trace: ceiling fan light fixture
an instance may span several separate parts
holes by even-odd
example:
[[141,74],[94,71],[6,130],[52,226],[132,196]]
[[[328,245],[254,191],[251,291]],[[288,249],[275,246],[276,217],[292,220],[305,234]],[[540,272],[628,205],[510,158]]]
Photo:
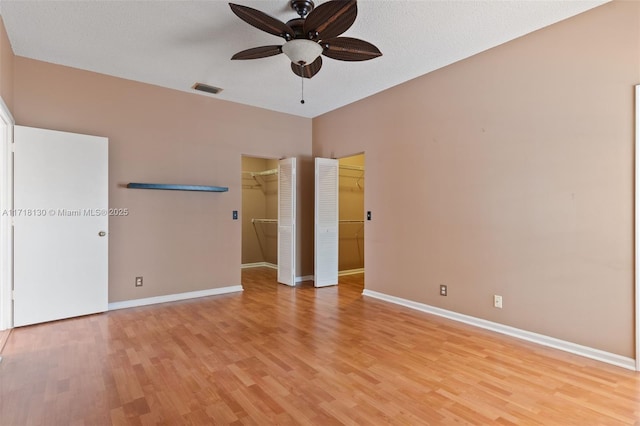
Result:
[[292,63],[303,65],[310,64],[318,58],[323,53],[323,47],[316,42],[305,39],[295,39],[286,42],[282,47],[282,52],[290,59]]

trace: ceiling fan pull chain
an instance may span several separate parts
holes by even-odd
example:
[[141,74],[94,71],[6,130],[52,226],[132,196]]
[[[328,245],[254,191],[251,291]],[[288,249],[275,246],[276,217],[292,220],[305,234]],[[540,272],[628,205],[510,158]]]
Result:
[[301,99],[300,103],[303,104],[305,103],[304,98],[304,81],[303,72],[303,68],[302,64],[300,64],[301,74]]

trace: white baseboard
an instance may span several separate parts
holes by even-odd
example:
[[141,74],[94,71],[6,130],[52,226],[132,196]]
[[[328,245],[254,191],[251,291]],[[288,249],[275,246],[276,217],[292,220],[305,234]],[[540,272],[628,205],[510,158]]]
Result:
[[366,272],[364,268],[358,268],[356,269],[346,270],[340,271],[338,272],[338,276],[342,276],[358,274]]
[[[242,264],[241,267],[243,269],[259,267],[267,267],[273,269],[278,269],[278,265],[266,262],[258,262],[256,263]],[[313,281],[314,277],[313,275],[307,275],[309,276],[305,276],[295,277],[295,283],[299,283],[305,281]]]
[[636,363],[634,359],[593,348],[566,341],[501,324],[466,315],[401,298],[365,289],[362,294],[371,297],[420,311],[489,330],[538,344],[571,353],[631,370],[636,371]]
[[241,264],[241,269],[253,268],[258,267],[267,267],[272,269],[276,269],[278,268],[276,264],[274,264],[267,262],[257,262],[255,263]]
[[171,302],[202,297],[237,292],[242,292],[243,290],[242,286],[238,285],[239,286],[233,286],[197,291],[166,295],[146,298],[129,300],[125,301],[109,303],[108,308],[109,311],[155,304]]

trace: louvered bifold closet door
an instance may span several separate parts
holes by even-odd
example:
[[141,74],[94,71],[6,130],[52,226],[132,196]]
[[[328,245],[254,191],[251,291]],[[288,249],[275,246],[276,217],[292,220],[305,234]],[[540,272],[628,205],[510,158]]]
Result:
[[321,158],[315,158],[315,247],[314,266],[315,272],[314,283],[317,288],[338,284],[338,242],[339,232],[338,228],[339,204],[338,190],[339,180],[339,165],[338,160]]
[[290,158],[279,161],[278,172],[278,278],[278,282],[291,286],[295,286],[296,230],[296,158]]

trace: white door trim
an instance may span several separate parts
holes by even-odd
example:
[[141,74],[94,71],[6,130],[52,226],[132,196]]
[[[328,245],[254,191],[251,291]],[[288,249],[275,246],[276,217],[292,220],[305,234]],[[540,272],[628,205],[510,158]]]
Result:
[[640,164],[640,85],[635,85],[635,147],[634,145],[635,154],[634,171],[635,175],[634,196],[634,209],[635,213],[634,222],[634,276],[635,286],[634,290],[635,308],[634,312],[635,322],[635,361],[636,371],[640,371],[640,279],[640,275],[638,271],[640,264],[640,232],[639,228],[640,224],[640,172],[639,168]]
[[0,96],[0,214],[0,330],[12,328],[13,324],[12,299],[13,277],[13,239],[12,216],[9,211],[13,209],[13,127],[15,122],[4,100]]

